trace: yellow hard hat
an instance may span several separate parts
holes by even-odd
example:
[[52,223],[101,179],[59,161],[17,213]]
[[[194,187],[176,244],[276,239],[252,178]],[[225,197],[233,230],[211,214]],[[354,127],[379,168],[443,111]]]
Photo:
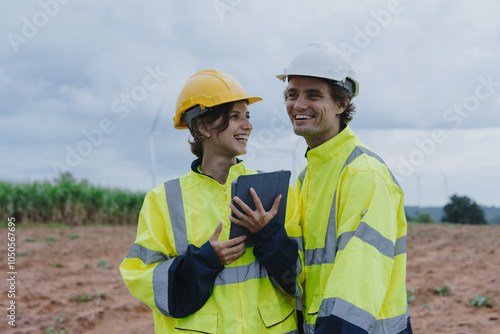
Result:
[[[210,107],[230,102],[246,100],[249,105],[263,99],[259,97],[249,97],[239,82],[222,70],[202,70],[190,77],[185,84],[177,99],[176,114],[174,117],[174,127],[178,129],[187,129],[191,119],[205,112],[210,111]],[[198,105],[199,108],[188,110]]]

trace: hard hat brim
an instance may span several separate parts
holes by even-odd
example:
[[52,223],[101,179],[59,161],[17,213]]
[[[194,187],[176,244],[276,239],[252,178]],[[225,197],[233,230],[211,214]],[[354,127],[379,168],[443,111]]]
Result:
[[[237,99],[225,102],[223,104],[234,102],[243,101],[247,101],[247,105],[250,105],[254,103],[262,100],[262,98],[258,97],[245,97],[247,98]],[[178,125],[175,126],[176,129],[187,129],[189,128],[187,123],[182,120],[182,115],[186,112],[183,112],[183,113],[179,115],[179,120],[177,120],[175,116],[174,119],[174,123]],[[207,108],[211,108],[216,106],[220,104],[215,104],[211,105],[203,106],[203,109],[207,110],[204,112],[198,113],[197,117],[198,116],[210,110]]]

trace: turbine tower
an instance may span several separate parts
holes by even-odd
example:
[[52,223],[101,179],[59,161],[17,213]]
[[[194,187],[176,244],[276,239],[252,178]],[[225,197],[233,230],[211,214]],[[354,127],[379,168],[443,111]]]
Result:
[[159,133],[155,131],[164,104],[164,99],[163,99],[157,112],[150,131],[148,135],[149,137],[150,160],[151,160],[152,183],[152,188],[156,187],[156,175],[157,171],[156,166],[156,155],[155,138],[159,136]]

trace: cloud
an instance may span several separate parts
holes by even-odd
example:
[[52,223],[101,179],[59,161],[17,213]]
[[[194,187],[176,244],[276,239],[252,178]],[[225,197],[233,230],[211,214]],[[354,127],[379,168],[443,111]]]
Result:
[[[220,68],[237,78],[251,95],[263,96],[264,100],[250,107],[254,128],[247,160],[250,167],[267,170],[289,167],[296,173],[305,162],[303,142],[286,125],[282,94],[286,85],[275,78],[302,47],[313,40],[327,40],[348,51],[358,75],[361,93],[355,100],[357,111],[351,126],[362,134],[367,134],[367,145],[379,147],[394,168],[399,168],[399,155],[409,159],[409,154],[419,149],[414,140],[429,138],[433,130],[442,129],[450,138],[439,146],[439,151],[415,169],[416,173],[425,172],[421,179],[422,185],[434,175],[439,184],[439,169],[450,173],[449,189],[477,194],[477,201],[500,204],[489,188],[496,162],[482,164],[477,161],[492,161],[483,147],[492,149],[494,128],[500,128],[500,75],[497,64],[500,51],[500,23],[496,18],[500,3],[490,0],[480,6],[463,0],[451,4],[429,1],[362,1],[355,4],[322,0],[278,2],[258,1],[191,1],[188,6],[182,2],[84,1],[41,0],[22,4],[13,2],[1,9],[0,48],[0,130],[1,152],[10,158],[0,168],[1,179],[51,178],[55,176],[54,161],[67,165],[68,149],[87,154],[70,170],[78,177],[125,188],[149,189],[151,167],[148,135],[159,107],[163,105],[156,131],[158,181],[184,174],[193,158],[187,143],[188,132],[173,129],[172,124],[177,96],[185,81],[199,69]],[[416,203],[414,181],[406,181],[408,202]],[[100,127],[104,119],[110,121],[107,133]],[[462,182],[471,174],[477,177],[477,182]],[[13,33],[23,38],[17,45],[12,42]],[[162,73],[156,81],[150,77],[154,71]]]

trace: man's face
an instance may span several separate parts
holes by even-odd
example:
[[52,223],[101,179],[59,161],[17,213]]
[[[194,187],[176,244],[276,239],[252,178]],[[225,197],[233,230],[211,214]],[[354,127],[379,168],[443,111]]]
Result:
[[304,137],[309,147],[313,148],[322,144],[332,138],[340,132],[340,119],[339,115],[344,111],[332,98],[327,83],[323,81],[313,77],[294,76],[289,79],[289,83],[285,95],[287,112],[292,123],[295,134],[299,135]]

